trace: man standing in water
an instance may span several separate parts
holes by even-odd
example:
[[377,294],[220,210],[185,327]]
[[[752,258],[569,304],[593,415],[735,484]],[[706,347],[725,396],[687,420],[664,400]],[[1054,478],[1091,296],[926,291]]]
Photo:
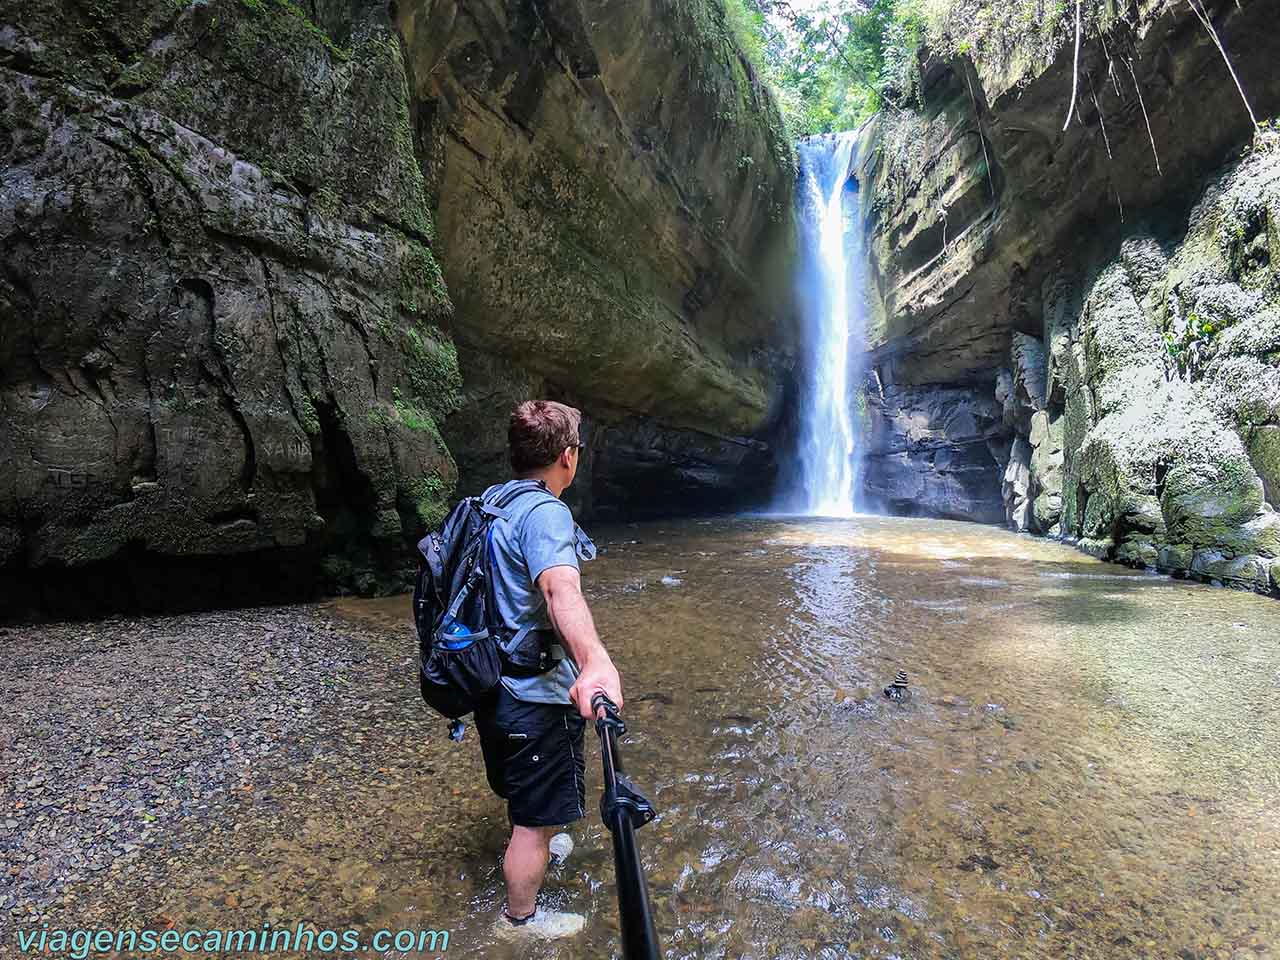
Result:
[[577,530],[569,507],[559,497],[573,482],[579,461],[581,415],[577,409],[552,401],[527,401],[511,412],[508,437],[510,460],[516,480],[486,489],[484,500],[496,500],[512,483],[533,480],[543,487],[515,498],[506,508],[507,516],[493,523],[491,549],[498,613],[510,629],[546,631],[559,642],[550,648],[556,664],[544,673],[523,677],[504,676],[494,701],[475,715],[491,789],[507,801],[512,830],[503,865],[508,898],[497,928],[505,935],[566,936],[579,932],[586,922],[582,916],[536,909],[536,902],[549,858],[550,842],[558,828],[585,816],[584,733],[593,695],[601,691],[622,707],[620,677],[598,636],[580,586]]

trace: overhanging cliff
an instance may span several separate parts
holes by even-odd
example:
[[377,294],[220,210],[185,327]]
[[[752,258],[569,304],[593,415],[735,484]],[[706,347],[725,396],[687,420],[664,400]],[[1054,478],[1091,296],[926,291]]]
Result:
[[[792,163],[772,105],[733,44],[716,1],[609,6],[585,2],[337,4],[321,0],[99,0],[93,4],[5,0],[0,6],[0,541],[1,614],[217,604],[327,590],[374,592],[405,586],[414,538],[448,506],[456,481],[453,446],[476,478],[493,468],[506,412],[514,398],[550,393],[582,404],[595,428],[583,483],[601,505],[626,510],[632,488],[668,494],[668,507],[749,494],[769,472],[767,437],[791,354],[785,307],[765,294],[767,273],[788,257]],[[636,463],[642,482],[631,488],[615,482]]]
[[[875,429],[867,486],[891,509],[990,520],[1073,539],[1100,556],[1272,590],[1278,549],[1271,438],[1280,420],[1274,246],[1276,158],[1269,131],[1257,135],[1214,40],[1185,3],[1155,2],[1121,8],[1116,22],[1081,48],[1077,110],[1063,131],[1074,78],[1070,43],[1049,64],[925,61],[921,109],[885,113],[863,132],[864,215],[876,274],[868,399]],[[1273,2],[1205,4],[1258,116],[1280,112]]]
[[794,160],[777,108],[725,27],[714,0],[653,0],[622,5],[591,0],[542,0],[536,3],[402,4],[396,17],[408,54],[428,186],[439,208],[442,264],[456,310],[453,326],[465,376],[464,404],[445,429],[468,490],[504,477],[506,416],[512,401],[532,395],[560,396],[582,407],[590,420],[584,479],[570,492],[602,511],[669,511],[685,506],[726,506],[768,493],[772,457],[763,441],[777,417],[793,347],[789,304]]

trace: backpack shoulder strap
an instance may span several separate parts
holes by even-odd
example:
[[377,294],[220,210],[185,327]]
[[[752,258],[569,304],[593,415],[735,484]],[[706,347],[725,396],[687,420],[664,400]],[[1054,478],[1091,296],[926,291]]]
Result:
[[548,497],[552,496],[540,481],[526,480],[508,485],[507,489],[490,501],[483,501],[480,506],[481,511],[491,518],[510,519],[509,506],[521,496],[536,492],[545,492]]

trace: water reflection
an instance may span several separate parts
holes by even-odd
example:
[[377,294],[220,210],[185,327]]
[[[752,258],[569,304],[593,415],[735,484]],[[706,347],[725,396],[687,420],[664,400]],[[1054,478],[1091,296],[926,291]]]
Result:
[[[605,533],[586,582],[598,624],[623,671],[628,695],[627,765],[662,813],[639,837],[669,958],[1266,957],[1280,936],[1280,774],[1280,603],[1104,566],[1067,548],[985,527],[933,521],[858,518],[841,522],[749,520],[633,526]],[[248,847],[255,833],[189,867],[199,880],[176,878],[169,900],[188,922],[226,917],[213,906],[258,884],[294,915],[324,916],[330,925],[450,926],[450,956],[600,958],[618,953],[609,841],[594,814],[577,828],[577,849],[547,884],[550,905],[589,914],[587,933],[572,942],[519,948],[494,943],[487,927],[499,904],[503,807],[485,789],[475,742],[452,745],[396,670],[387,670],[384,688],[360,692],[350,710],[380,710],[381,726],[362,744],[369,765],[404,764],[405,778],[349,804],[350,776],[303,766],[292,772],[317,812],[274,850]],[[406,601],[341,601],[331,607],[369,637],[371,657],[400,665],[409,646]],[[892,704],[879,693],[899,668],[909,673],[912,698]],[[334,892],[372,890],[350,901]],[[593,751],[590,790],[599,790]]]

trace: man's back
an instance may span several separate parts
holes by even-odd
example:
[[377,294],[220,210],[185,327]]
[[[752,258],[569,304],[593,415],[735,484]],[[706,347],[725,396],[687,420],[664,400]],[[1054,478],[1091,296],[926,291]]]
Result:
[[[527,629],[550,632],[553,628],[542,591],[536,586],[539,575],[553,566],[579,567],[575,547],[576,527],[569,507],[543,487],[515,498],[507,508],[508,517],[493,523],[491,554],[497,612],[511,630]],[[503,684],[517,699],[527,702],[570,704],[568,692],[576,676],[575,666],[567,653],[558,665],[545,673],[530,677],[503,677]],[[488,488],[482,496],[487,501],[494,501],[513,484],[527,481],[513,481]]]

